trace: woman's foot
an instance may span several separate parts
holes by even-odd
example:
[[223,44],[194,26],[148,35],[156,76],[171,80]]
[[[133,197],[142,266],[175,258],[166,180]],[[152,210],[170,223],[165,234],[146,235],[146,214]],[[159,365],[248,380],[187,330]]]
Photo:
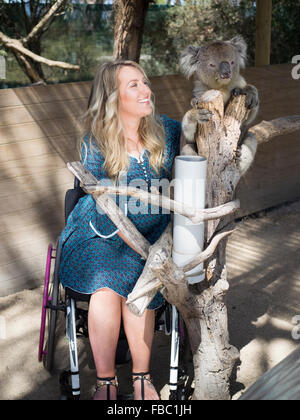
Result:
[[97,382],[95,392],[93,399],[94,400],[117,400],[117,389],[118,385],[117,378],[115,377],[109,377],[107,378],[97,378]]
[[153,384],[152,383],[149,372],[144,372],[146,373],[141,372],[143,373],[132,373],[133,380],[134,394],[134,400],[160,400],[159,396]]

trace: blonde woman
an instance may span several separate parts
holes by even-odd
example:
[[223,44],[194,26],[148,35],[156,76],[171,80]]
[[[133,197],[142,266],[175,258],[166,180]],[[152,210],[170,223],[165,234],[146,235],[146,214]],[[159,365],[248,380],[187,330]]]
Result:
[[[162,296],[157,293],[142,317],[132,314],[126,305],[126,297],[132,290],[143,270],[145,262],[136,251],[133,244],[128,242],[107,215],[103,214],[96,206],[92,197],[88,194],[80,200],[69,217],[61,238],[62,254],[60,266],[60,279],[63,285],[81,293],[91,294],[88,317],[89,337],[94,357],[97,374],[97,384],[94,399],[117,399],[117,380],[115,376],[115,356],[120,327],[121,317],[132,357],[132,369],[134,393],[134,399],[158,400],[159,396],[151,382],[149,368],[154,329],[155,310],[163,303]],[[142,68],[137,64],[130,61],[119,60],[102,65],[98,70],[92,85],[87,111],[84,116],[84,125],[85,133],[82,143],[82,161],[88,170],[93,173],[98,180],[109,180],[116,184],[122,182],[132,186],[139,185],[149,191],[152,185],[161,180],[171,180],[171,171],[174,158],[179,152],[180,123],[165,116],[157,117],[154,112],[153,100],[148,78]],[[160,237],[170,220],[170,214],[128,197],[117,197],[116,201],[146,239],[152,244]]]

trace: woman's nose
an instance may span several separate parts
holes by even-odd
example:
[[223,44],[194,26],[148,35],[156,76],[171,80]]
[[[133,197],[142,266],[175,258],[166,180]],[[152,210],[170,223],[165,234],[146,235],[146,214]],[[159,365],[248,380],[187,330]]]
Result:
[[151,92],[150,88],[148,87],[150,86],[148,86],[143,83],[142,88],[141,86],[141,91],[145,96],[149,96],[149,95]]

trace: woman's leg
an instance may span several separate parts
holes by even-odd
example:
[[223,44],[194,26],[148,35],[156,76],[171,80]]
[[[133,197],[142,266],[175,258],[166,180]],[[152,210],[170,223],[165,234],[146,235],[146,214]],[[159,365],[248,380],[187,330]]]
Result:
[[[126,299],[122,299],[122,307],[123,323],[132,358],[132,371],[136,373],[141,372],[148,372],[150,367],[151,349],[154,335],[155,311],[146,310],[142,317],[139,317],[133,314],[126,305]],[[159,397],[154,387],[149,384],[145,380],[145,399],[154,400],[158,400]],[[134,388],[135,400],[141,399],[141,380],[134,381]]]
[[[117,344],[119,336],[121,316],[121,297],[110,289],[102,289],[92,295],[90,300],[88,316],[88,324],[89,336],[97,373],[97,377],[115,377],[115,356]],[[106,386],[98,389],[97,393],[95,395],[95,399],[106,399]],[[111,399],[116,399],[116,388],[112,386],[110,386]]]

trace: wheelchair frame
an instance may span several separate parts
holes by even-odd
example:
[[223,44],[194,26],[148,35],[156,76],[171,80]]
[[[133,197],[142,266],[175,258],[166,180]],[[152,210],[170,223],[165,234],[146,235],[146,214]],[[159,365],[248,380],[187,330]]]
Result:
[[[82,301],[89,301],[90,296],[75,292],[70,289],[65,288],[65,300],[60,300],[60,284],[58,275],[61,251],[58,240],[56,248],[49,244],[47,253],[41,319],[40,338],[38,352],[38,359],[49,372],[53,372],[53,366],[55,347],[55,335],[57,315],[57,311],[64,311],[66,319],[66,334],[69,344],[70,370],[62,372],[60,376],[61,399],[80,399],[80,382],[77,343],[77,337],[81,328],[87,337],[87,316],[84,310],[76,308],[76,303]],[[163,308],[159,308],[156,313],[155,330],[164,330],[167,335],[171,335],[170,374],[169,384],[170,388],[169,400],[184,400],[186,392],[187,372],[187,367],[189,355],[189,346],[185,328],[176,308],[166,303]],[[84,194],[79,185],[79,180],[75,178],[73,190],[67,190],[65,204],[65,220],[80,198]],[[128,363],[131,359],[129,349],[125,335],[121,327],[116,356],[116,364]],[[70,206],[67,200],[68,192],[74,192],[77,197]],[[45,346],[46,324],[47,317],[49,320],[47,341]],[[51,272],[53,258],[55,262],[53,274]]]

